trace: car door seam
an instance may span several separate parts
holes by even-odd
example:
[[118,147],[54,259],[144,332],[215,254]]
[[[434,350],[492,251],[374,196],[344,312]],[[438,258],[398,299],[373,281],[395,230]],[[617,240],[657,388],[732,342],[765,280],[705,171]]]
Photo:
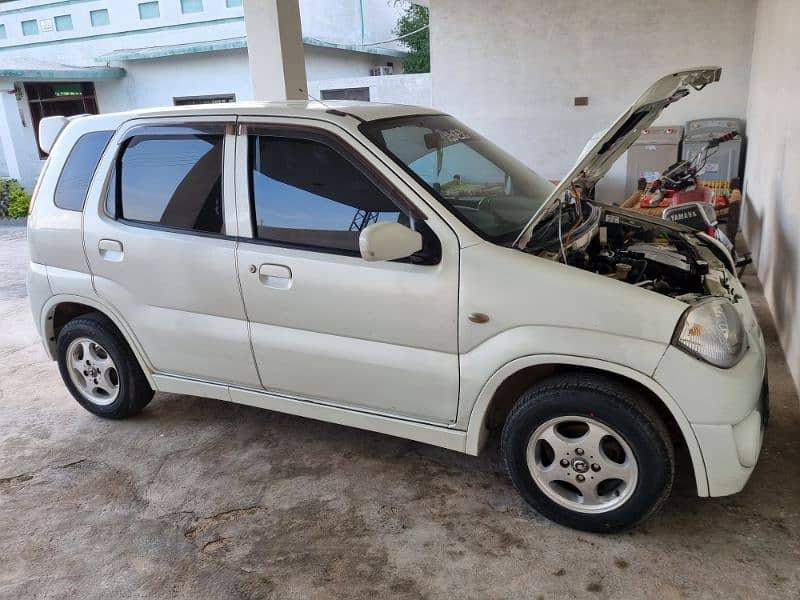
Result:
[[[239,189],[235,184],[238,180],[238,153],[240,149],[239,118],[237,115],[235,122],[234,129],[234,150],[233,171],[232,176],[234,183],[234,196],[233,200],[235,209],[237,232],[237,237],[234,243],[234,263],[236,279],[243,311],[247,333],[247,338],[253,363],[258,380],[262,388],[266,389],[258,364],[253,343],[252,330],[252,326],[247,309],[247,305],[244,294],[241,276],[239,249],[241,244],[238,234],[240,233],[238,229],[240,206],[238,199]],[[249,195],[249,188],[247,192]]]

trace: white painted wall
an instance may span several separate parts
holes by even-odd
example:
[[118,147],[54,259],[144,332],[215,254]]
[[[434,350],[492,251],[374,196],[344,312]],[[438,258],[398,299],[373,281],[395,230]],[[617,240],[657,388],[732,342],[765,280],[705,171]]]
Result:
[[[313,36],[323,36],[326,41],[347,44],[370,43],[380,42],[397,37],[391,32],[405,7],[403,3],[392,0],[300,0],[300,10],[304,35]],[[404,49],[401,45],[395,43],[384,45],[389,48]],[[363,17],[363,38],[362,34],[362,15]]]
[[[8,38],[0,41],[0,64],[13,64],[17,58],[34,58],[45,62],[96,67],[95,57],[117,50],[240,37],[245,35],[242,7],[226,8],[225,0],[205,0],[203,13],[181,14],[179,0],[160,0],[160,18],[139,20],[138,0],[89,0],[66,4],[56,1],[15,0],[0,3],[0,23],[5,24]],[[35,19],[40,21],[64,14],[71,14],[74,30],[61,32],[51,31],[32,36],[22,36],[20,23],[24,20]],[[109,26],[91,27],[89,12],[98,9],[109,10],[110,22]]]
[[[145,60],[131,61],[125,64],[127,75],[122,79],[95,82],[99,112],[116,112],[135,108],[172,105],[174,97],[197,96],[219,94],[234,94],[237,100],[248,100],[252,98],[246,49]],[[212,73],[225,75],[211,77]]]
[[365,53],[306,45],[305,50],[307,77],[309,81],[316,80],[342,78],[358,76],[369,76],[370,68],[379,65],[386,65],[388,61],[393,63],[395,73],[402,73],[402,58],[382,56]]
[[33,133],[32,122],[29,107],[26,101],[17,101],[16,96],[5,91],[13,88],[14,81],[7,78],[0,78],[0,113],[0,139],[7,163],[7,169],[10,177],[19,180],[20,184],[30,191],[32,188],[44,162],[39,157],[38,151]]
[[[714,64],[723,66],[722,81],[668,108],[659,123],[679,125],[692,118],[721,116],[745,118],[755,5],[753,0],[662,0],[655,2],[632,0],[431,0],[431,44],[434,106],[457,116],[519,157],[541,175],[559,179],[573,163],[588,138],[618,116],[655,79],[677,68]],[[599,199],[620,203],[624,192],[625,161],[623,157],[598,188]],[[574,96],[589,96],[589,106],[573,107]]]
[[387,76],[373,76],[327,80],[309,81],[309,91],[314,98],[321,98],[321,90],[332,89],[355,88],[369,87],[370,91],[370,102],[376,102],[406,104],[431,107],[431,76],[428,72],[424,74],[410,74]]
[[0,176],[21,180],[21,174],[17,158],[17,151],[14,140],[24,134],[20,118],[14,113],[17,103],[14,95],[7,92],[11,88],[10,81],[0,78],[0,146],[3,150],[3,161],[5,165],[4,169],[0,172]]
[[800,96],[800,38],[796,32],[800,20],[800,4],[795,0],[760,0],[757,12],[748,110],[749,145],[745,181],[745,198],[744,231],[754,258],[767,300],[771,308],[792,376],[800,389],[800,112],[797,107]]
[[[138,10],[139,0],[79,0],[68,3],[58,0],[7,0],[0,3],[0,23],[5,25],[8,38],[0,40],[0,61],[26,55],[29,44],[62,42],[56,54],[51,54],[53,46],[38,46],[46,49],[41,59],[55,59],[70,64],[94,65],[93,57],[118,49],[221,39],[245,36],[243,6],[227,8],[225,0],[204,0],[202,12],[182,14],[179,0],[159,0],[160,18],[140,20]],[[391,32],[404,7],[393,0],[299,0],[303,35],[324,42],[352,45],[382,41],[395,37]],[[41,27],[38,36],[22,36],[21,22],[30,19],[42,20],[65,14],[72,15],[73,30],[44,32]],[[89,12],[98,9],[108,9],[110,20],[109,26],[92,27]],[[393,43],[382,47],[403,50],[401,45]],[[63,43],[72,39],[80,39],[80,44]],[[103,39],[95,36],[114,34]],[[362,35],[361,13],[364,17]]]

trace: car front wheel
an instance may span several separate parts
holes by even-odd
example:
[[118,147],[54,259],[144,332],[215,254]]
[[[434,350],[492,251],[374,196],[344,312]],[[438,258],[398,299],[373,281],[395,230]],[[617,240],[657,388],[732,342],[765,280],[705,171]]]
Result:
[[611,532],[635,526],[656,511],[669,495],[674,475],[674,449],[663,421],[638,391],[610,377],[586,373],[570,372],[551,377],[537,383],[518,400],[505,422],[501,443],[506,465],[513,482],[524,498],[534,509],[557,523],[577,529],[596,532]]

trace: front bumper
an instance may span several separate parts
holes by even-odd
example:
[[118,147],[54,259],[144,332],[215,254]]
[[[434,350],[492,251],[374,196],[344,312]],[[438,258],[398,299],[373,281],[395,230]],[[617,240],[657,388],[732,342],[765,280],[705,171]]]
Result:
[[731,369],[719,369],[674,347],[668,348],[653,375],[654,379],[670,393],[685,414],[692,427],[702,455],[710,496],[721,496],[733,494],[741,490],[751,475],[759,455],[769,410],[768,388],[766,373],[766,356],[763,337],[757,325],[748,326],[749,349],[741,361]]
[[742,490],[752,473],[760,453],[768,418],[769,409],[768,386],[766,376],[757,407],[741,421],[733,425],[717,425],[697,424],[692,426],[701,449],[706,469],[710,496],[721,496],[733,494]]

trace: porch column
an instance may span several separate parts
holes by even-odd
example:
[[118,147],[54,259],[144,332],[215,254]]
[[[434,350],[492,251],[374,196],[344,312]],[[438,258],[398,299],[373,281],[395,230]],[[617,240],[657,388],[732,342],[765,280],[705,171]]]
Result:
[[24,132],[19,122],[20,118],[16,98],[13,92],[13,82],[5,80],[0,80],[0,142],[9,177],[14,179],[21,180],[22,176],[17,155],[14,134],[20,138]]
[[299,6],[298,0],[246,0],[244,4],[245,22],[247,36],[250,76],[254,100],[284,100],[307,99],[307,85]]

